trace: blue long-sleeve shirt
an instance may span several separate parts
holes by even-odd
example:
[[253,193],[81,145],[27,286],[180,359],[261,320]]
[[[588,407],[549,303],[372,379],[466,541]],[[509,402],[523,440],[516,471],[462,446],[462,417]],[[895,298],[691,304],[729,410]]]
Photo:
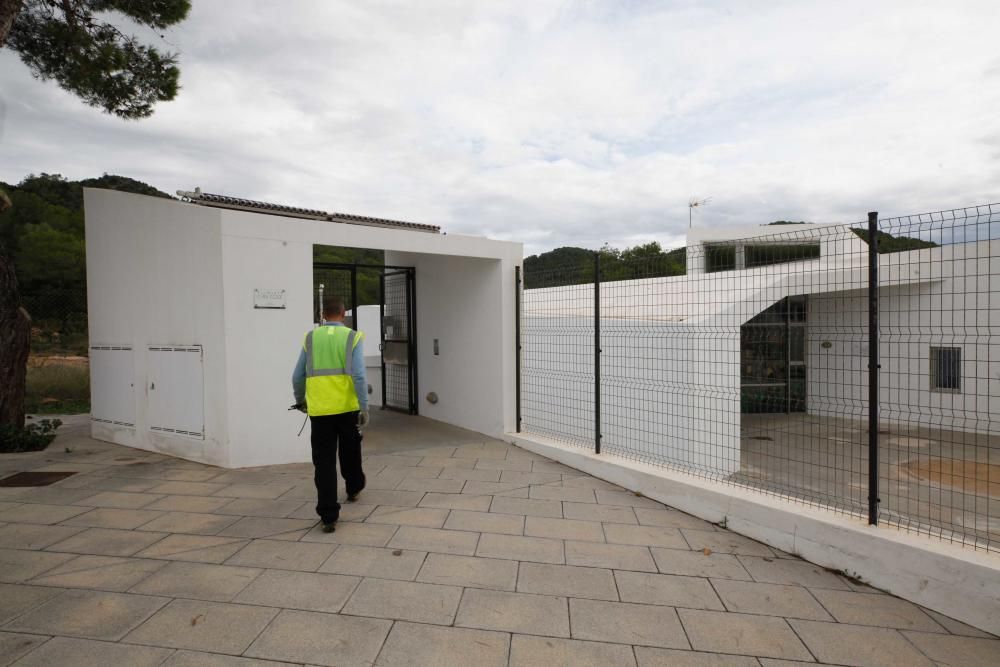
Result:
[[[361,340],[353,347],[352,377],[361,410],[368,410],[368,399],[366,373],[363,350],[363,340]],[[299,357],[292,376],[292,383],[295,400],[297,404],[305,403],[306,363],[306,355],[304,350],[300,350]],[[327,322],[323,326],[346,326],[340,322]]]

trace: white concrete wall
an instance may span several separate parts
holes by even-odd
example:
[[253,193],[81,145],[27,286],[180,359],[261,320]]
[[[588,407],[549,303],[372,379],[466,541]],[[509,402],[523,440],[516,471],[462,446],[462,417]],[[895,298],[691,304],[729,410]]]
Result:
[[[135,429],[93,422],[91,432],[94,438],[219,465],[229,465],[226,397],[226,351],[223,318],[220,211],[156,198],[97,189],[85,189],[89,331],[91,345],[124,344],[132,345],[135,392]],[[204,358],[205,439],[199,440],[150,431],[147,417],[149,384],[148,351],[149,345],[202,345]]]
[[[1000,306],[995,279],[1000,249],[1000,240],[971,243],[880,256],[880,412],[882,418],[937,428],[1000,434],[1000,343],[994,334],[1000,327]],[[808,412],[821,415],[866,416],[868,387],[868,297],[865,289],[810,296],[807,346]],[[961,347],[962,392],[931,391],[930,347]],[[908,282],[913,272],[920,276],[922,282]]]
[[[497,437],[514,426],[513,376],[515,367],[514,346],[514,265],[521,257],[486,259],[459,257],[443,257],[420,253],[391,252],[386,255],[386,264],[415,267],[417,328],[418,410],[420,415]],[[429,392],[437,393],[439,401],[433,405],[425,399]],[[439,355],[434,355],[434,338],[439,341]]]

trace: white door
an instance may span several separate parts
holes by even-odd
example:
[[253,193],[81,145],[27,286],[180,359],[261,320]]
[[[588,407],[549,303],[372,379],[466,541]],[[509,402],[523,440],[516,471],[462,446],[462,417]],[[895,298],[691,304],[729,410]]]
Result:
[[148,347],[149,370],[148,385],[148,424],[151,431],[172,434],[189,438],[204,439],[203,353],[201,345],[174,346],[161,345]]

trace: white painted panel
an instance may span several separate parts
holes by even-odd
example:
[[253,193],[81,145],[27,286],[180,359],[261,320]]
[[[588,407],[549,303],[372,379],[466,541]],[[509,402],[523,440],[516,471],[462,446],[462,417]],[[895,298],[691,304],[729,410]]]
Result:
[[135,425],[134,368],[133,348],[128,345],[95,345],[90,347],[91,401],[91,417],[93,421],[131,427]]
[[148,385],[149,430],[156,432],[168,433],[185,437],[204,439],[204,403],[202,347],[198,345],[176,346],[163,345],[148,347],[149,372]]

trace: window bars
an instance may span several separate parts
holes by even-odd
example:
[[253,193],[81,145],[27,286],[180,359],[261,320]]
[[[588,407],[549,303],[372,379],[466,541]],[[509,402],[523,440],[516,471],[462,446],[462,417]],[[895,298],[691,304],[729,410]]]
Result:
[[763,226],[749,238],[703,241],[670,252],[563,252],[558,263],[530,257],[518,278],[518,429],[569,445],[687,473],[979,547],[1000,550],[1000,254],[1000,207],[996,205],[883,220],[871,213],[867,224]]

